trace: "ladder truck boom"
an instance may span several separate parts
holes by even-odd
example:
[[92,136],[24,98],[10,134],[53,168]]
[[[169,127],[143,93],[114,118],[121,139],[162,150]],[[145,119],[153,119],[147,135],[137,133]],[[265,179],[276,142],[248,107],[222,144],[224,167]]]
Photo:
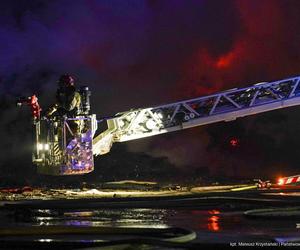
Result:
[[300,76],[277,81],[258,83],[252,86],[220,92],[215,94],[187,100],[159,106],[147,108],[136,109],[116,114],[115,116],[106,120],[108,129],[93,139],[93,153],[96,155],[101,155],[109,152],[111,147],[114,142],[123,142],[180,130],[222,121],[231,121],[237,118],[288,107],[300,104]]
[[[259,83],[249,87],[229,90],[210,95],[164,105],[146,108],[134,109],[125,112],[119,113],[112,117],[103,119],[107,124],[107,129],[97,135],[98,122],[95,114],[89,114],[89,99],[90,93],[87,87],[82,88],[81,94],[84,111],[74,117],[60,116],[45,117],[40,115],[41,108],[38,103],[38,98],[34,95],[27,98],[19,98],[18,106],[30,106],[33,118],[35,144],[33,148],[32,160],[37,167],[37,173],[52,175],[79,175],[94,171],[94,156],[108,153],[115,142],[123,142],[180,130],[212,123],[235,120],[237,118],[292,106],[300,105],[300,76],[270,82]],[[75,123],[78,130],[75,134],[73,128]]]

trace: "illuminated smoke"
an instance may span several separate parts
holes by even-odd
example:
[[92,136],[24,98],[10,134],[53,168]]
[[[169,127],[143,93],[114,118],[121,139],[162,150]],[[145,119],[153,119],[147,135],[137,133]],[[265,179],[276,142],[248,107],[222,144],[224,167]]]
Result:
[[[60,74],[66,72],[73,73],[81,83],[90,85],[93,92],[93,112],[104,116],[132,108],[164,103],[211,93],[221,90],[237,87],[260,81],[264,81],[298,74],[300,70],[300,56],[298,28],[300,21],[298,1],[263,0],[227,1],[218,0],[196,1],[122,1],[79,1],[64,0],[60,1],[1,1],[0,30],[0,84],[1,95],[0,126],[2,142],[1,147],[1,169],[11,172],[6,163],[16,156],[22,161],[26,154],[19,155],[17,148],[26,148],[25,144],[30,142],[29,137],[23,145],[20,141],[31,128],[26,126],[26,132],[20,132],[30,120],[17,111],[13,104],[14,98],[19,94],[27,95],[37,93],[45,107],[52,102],[56,86],[55,81]],[[222,148],[223,140],[215,141],[214,131],[218,130],[236,136],[233,128],[225,129],[226,125],[220,124],[215,126],[193,129],[188,132],[180,132],[139,142],[131,142],[128,147],[133,152],[139,151],[148,152],[155,156],[167,156],[174,164],[188,170],[208,166],[214,174],[225,168],[229,173],[235,174],[234,161],[241,166],[237,171],[241,174],[250,172],[249,167],[253,165],[263,167],[270,160],[264,153],[247,158],[250,153],[243,147],[241,139],[240,154],[231,155]],[[272,140],[286,142],[284,148],[278,143],[278,150],[291,152],[281,159],[275,157],[273,161],[281,162],[283,166],[295,166],[298,145],[294,140],[298,135],[296,119],[297,114],[289,111],[282,113],[267,116],[267,122],[258,118],[249,118],[237,124],[246,130],[243,135],[256,153],[268,151],[268,147],[272,147]],[[267,131],[279,130],[280,123],[274,121],[278,114],[285,114],[283,118],[288,120],[293,137],[274,135]],[[256,144],[252,141],[260,138],[261,134],[266,138],[265,144]],[[250,135],[254,138],[251,142]]]
[[[272,80],[299,74],[300,68],[299,48],[294,45],[300,41],[297,35],[297,22],[299,25],[299,16],[295,10],[299,4],[294,1],[234,1],[232,7],[239,18],[239,25],[234,36],[231,34],[224,38],[231,41],[227,50],[222,49],[216,52],[213,47],[214,43],[221,47],[224,41],[215,39],[210,46],[203,41],[198,41],[199,45],[194,47],[192,52],[188,54],[182,64],[180,75],[173,95],[178,99],[194,97],[212,93],[222,90],[238,87],[246,86],[255,82]],[[277,143],[271,147],[273,141],[288,140],[287,131],[280,131],[279,124],[275,122],[280,116],[284,119],[291,119],[290,111],[279,111],[275,114],[264,116],[270,121],[266,124],[261,123],[260,116],[257,118],[253,117],[239,123],[243,127],[247,125],[248,129],[243,136],[247,137],[245,142],[249,147],[244,145],[238,153],[229,153],[223,150],[224,141],[219,141],[212,150],[208,150],[211,140],[202,141],[199,133],[202,129],[194,129],[192,133],[199,138],[198,144],[193,144],[193,152],[198,152],[200,157],[190,155],[190,147],[184,135],[177,134],[168,141],[156,140],[162,143],[164,150],[160,153],[166,155],[177,164],[185,167],[185,163],[192,162],[194,166],[205,166],[209,165],[212,173],[230,175],[271,174],[272,166],[280,165],[284,172],[296,164],[289,160],[282,160],[283,154],[288,152],[284,145]],[[177,146],[171,149],[178,136],[185,147],[178,146],[182,150],[178,154],[170,152],[176,150]],[[264,145],[254,144],[250,135],[257,140],[262,136],[266,141]],[[269,152],[282,151],[279,157],[270,158]],[[225,132],[229,132],[223,129],[224,124],[219,124],[214,127]],[[185,161],[176,161],[179,155],[185,155]],[[228,131],[235,137],[234,128]],[[256,131],[257,123],[261,127]],[[273,133],[275,126],[277,131]],[[208,28],[211,23],[207,23]],[[283,113],[287,115],[282,117]],[[222,29],[221,25],[218,30]]]

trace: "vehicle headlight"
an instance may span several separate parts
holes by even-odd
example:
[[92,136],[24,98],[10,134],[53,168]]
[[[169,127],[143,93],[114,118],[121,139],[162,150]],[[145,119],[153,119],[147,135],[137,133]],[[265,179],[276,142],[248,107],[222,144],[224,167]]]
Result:
[[39,143],[37,145],[37,149],[39,150],[43,150],[43,144]]
[[50,149],[50,145],[46,143],[45,144],[41,143],[38,143],[37,146],[37,148],[39,151],[46,150],[46,151]]

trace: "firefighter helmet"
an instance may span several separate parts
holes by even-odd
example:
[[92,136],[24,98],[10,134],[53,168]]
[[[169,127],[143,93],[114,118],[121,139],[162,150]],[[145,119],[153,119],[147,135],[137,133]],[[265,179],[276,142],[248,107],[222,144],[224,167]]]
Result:
[[61,86],[66,86],[66,87],[70,86],[74,86],[74,82],[75,82],[74,78],[71,75],[67,74],[63,74],[65,75],[61,75],[59,79],[58,84]]

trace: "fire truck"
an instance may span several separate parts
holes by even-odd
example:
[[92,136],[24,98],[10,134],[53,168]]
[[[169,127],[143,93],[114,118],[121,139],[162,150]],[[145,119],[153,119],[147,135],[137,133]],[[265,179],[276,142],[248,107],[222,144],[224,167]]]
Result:
[[[94,156],[107,154],[114,143],[139,139],[208,124],[225,121],[231,121],[241,117],[293,106],[300,104],[300,76],[269,82],[262,82],[247,87],[228,90],[205,96],[163,105],[145,108],[134,109],[116,114],[111,117],[98,120],[96,114],[90,114],[90,92],[87,86],[80,89],[83,102],[83,113],[75,117],[55,117],[48,119],[40,115],[41,108],[35,95],[18,101],[19,105],[27,105],[31,107],[33,119],[35,144],[32,157],[38,173],[52,175],[79,175],[94,171]],[[70,124],[75,122],[80,125],[80,134],[73,134]],[[101,121],[107,123],[107,130],[97,134],[98,125]]]

